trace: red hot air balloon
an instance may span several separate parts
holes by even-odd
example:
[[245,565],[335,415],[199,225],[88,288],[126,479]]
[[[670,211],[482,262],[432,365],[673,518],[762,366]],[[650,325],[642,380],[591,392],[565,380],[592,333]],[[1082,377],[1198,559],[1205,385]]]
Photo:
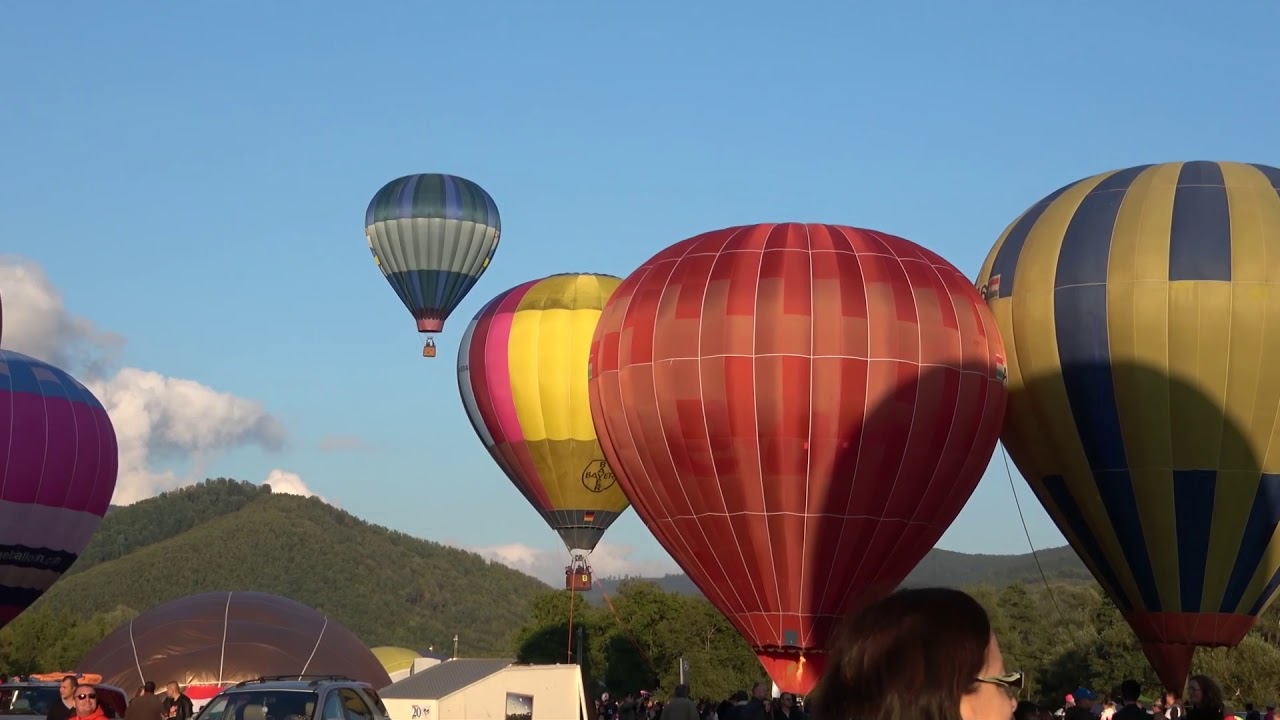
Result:
[[0,349],[0,521],[0,628],[9,622],[42,595],[76,559],[98,527],[107,510],[117,481],[118,457],[116,434],[104,408],[89,390],[64,371],[20,353]]
[[803,694],[811,690],[822,670],[826,642],[836,619],[897,586],[937,541],[974,490],[994,450],[1005,409],[1004,354],[994,320],[972,283],[941,257],[902,238],[862,229],[818,224],[766,224],[717,230],[677,243],[649,259],[620,285],[605,308],[592,340],[590,390],[593,418],[605,455],[638,515],[703,593],[742,632],[780,689]]

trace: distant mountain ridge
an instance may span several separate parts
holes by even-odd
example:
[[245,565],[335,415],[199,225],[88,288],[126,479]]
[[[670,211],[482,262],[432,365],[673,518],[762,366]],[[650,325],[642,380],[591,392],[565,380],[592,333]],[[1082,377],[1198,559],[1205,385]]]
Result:
[[[999,587],[1020,583],[1042,584],[1045,577],[1050,582],[1093,582],[1092,576],[1073,549],[1063,546],[1017,555],[968,554],[939,549],[931,550],[904,582],[906,587],[939,586],[962,588],[984,585]],[[666,591],[689,595],[702,594],[685,574],[669,574],[661,577],[617,577],[599,578],[599,583],[607,594],[613,594],[622,582],[630,580],[641,580],[655,583]],[[593,602],[601,599],[600,589],[584,594]]]
[[[269,487],[219,477],[130,505],[111,508],[90,544],[69,571],[34,607],[82,615],[126,609],[135,613],[188,594],[218,590],[257,590],[285,595],[333,616],[370,644],[414,647],[449,646],[454,632],[464,636],[469,655],[505,652],[510,638],[526,619],[534,597],[550,588],[543,582],[473,553],[379,527],[316,499],[272,493]],[[1032,555],[981,555],[935,550],[927,555],[905,584],[962,587],[1043,582]],[[1048,580],[1090,582],[1092,578],[1070,547],[1041,550],[1037,556]],[[694,583],[680,573],[657,578],[603,578],[600,585],[610,594],[626,579],[648,580],[668,591],[698,596]],[[603,600],[598,588],[586,594],[589,601]]]

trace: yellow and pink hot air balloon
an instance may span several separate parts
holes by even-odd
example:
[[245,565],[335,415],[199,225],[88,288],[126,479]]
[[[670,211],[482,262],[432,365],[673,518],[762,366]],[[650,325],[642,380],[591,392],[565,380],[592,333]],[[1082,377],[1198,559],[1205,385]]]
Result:
[[592,420],[587,386],[589,345],[604,306],[621,281],[615,276],[592,274],[558,274],[519,285],[496,296],[476,314],[459,345],[458,380],[463,404],[478,436],[502,470],[559,535],[574,557],[566,572],[566,589],[590,590],[592,579],[586,559],[606,530],[629,505],[601,449]]

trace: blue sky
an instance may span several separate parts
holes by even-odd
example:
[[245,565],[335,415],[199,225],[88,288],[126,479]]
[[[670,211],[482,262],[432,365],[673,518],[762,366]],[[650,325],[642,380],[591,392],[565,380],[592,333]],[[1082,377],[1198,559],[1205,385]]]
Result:
[[[146,3],[11,3],[0,26],[0,249],[43,266],[70,311],[127,338],[119,361],[258,401],[283,427],[288,439],[278,452],[251,446],[197,457],[153,456],[189,471],[259,480],[273,467],[296,472],[317,492],[366,519],[430,538],[478,548],[519,543],[554,552],[559,541],[496,469],[469,426],[457,395],[453,356],[465,323],[487,298],[521,281],[565,270],[625,274],[660,248],[697,232],[741,223],[796,220],[860,225],[903,235],[940,252],[971,276],[1004,226],[1039,197],[1080,176],[1145,162],[1214,158],[1280,164],[1275,138],[1278,5],[1271,3],[967,3],[585,2],[296,2]],[[365,204],[383,183],[404,173],[439,171],[469,176],[491,192],[503,213],[503,242],[493,265],[451,320],[437,361],[424,361],[411,320],[371,262],[362,232]],[[941,546],[964,551],[1023,552],[1027,549],[998,453],[991,471]],[[631,512],[605,538],[645,560],[663,555]],[[1020,479],[1018,485],[1037,548],[1062,543],[1061,538]],[[354,452],[320,452],[323,436],[358,435],[368,447]]]

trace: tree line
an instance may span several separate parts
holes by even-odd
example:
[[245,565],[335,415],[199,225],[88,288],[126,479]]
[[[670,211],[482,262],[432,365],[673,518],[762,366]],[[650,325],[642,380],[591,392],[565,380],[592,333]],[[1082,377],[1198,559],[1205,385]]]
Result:
[[[667,697],[679,680],[679,659],[689,660],[692,695],[717,701],[768,677],[738,632],[704,598],[663,591],[652,583],[630,580],[620,585],[610,604],[590,605],[577,596],[573,605],[574,623],[584,628],[584,680],[595,693],[607,690],[616,695],[645,688]],[[1118,698],[1121,681],[1136,678],[1151,697],[1162,690],[1133,633],[1114,604],[1092,583],[1071,582],[1045,585],[1015,584],[1000,588],[981,586],[968,589],[988,610],[1008,665],[1026,674],[1023,697],[1052,708],[1061,707],[1065,695],[1080,686]],[[1236,649],[1198,649],[1192,670],[1212,676],[1221,683],[1229,706],[1239,708],[1249,701],[1261,707],[1280,701],[1280,616],[1270,609]],[[517,658],[524,662],[565,662],[569,648],[569,592],[553,591],[536,598],[530,619],[516,636]]]
[[[646,688],[667,697],[679,681],[679,660],[688,660],[693,696],[718,701],[767,677],[743,638],[703,597],[665,591],[652,582],[628,580],[602,602],[590,603],[580,594],[550,590],[535,597],[523,625],[510,634],[507,651],[523,663],[581,662],[588,692],[621,694]],[[1079,686],[1115,695],[1121,681],[1133,676],[1152,696],[1159,691],[1157,681],[1134,636],[1116,608],[1091,582],[1042,585],[1016,584],[1001,588],[981,586],[968,589],[988,610],[1009,666],[1026,674],[1024,696],[1051,707],[1060,707],[1064,695]],[[48,607],[35,607],[0,631],[0,673],[23,674],[77,668],[79,659],[110,632],[137,614],[125,606],[87,616]],[[1198,649],[1193,669],[1216,678],[1222,684],[1229,706],[1240,709],[1247,701],[1262,707],[1280,701],[1280,615],[1269,609],[1244,641],[1235,649]],[[406,645],[393,626],[380,631],[380,641]]]

